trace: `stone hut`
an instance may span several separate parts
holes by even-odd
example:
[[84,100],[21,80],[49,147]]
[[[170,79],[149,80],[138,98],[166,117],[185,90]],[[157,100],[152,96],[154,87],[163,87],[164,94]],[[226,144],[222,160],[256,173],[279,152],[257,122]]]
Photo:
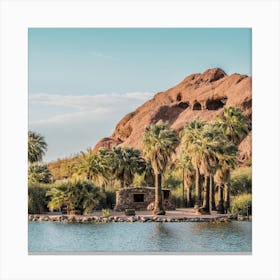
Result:
[[[124,188],[116,192],[116,203],[115,210],[120,211],[124,211],[125,209],[146,210],[153,210],[154,200],[155,202],[155,188],[151,187],[127,187],[129,188]],[[166,189],[162,189],[163,203],[165,210],[173,210],[176,208],[172,205],[171,198],[171,194],[170,190]]]

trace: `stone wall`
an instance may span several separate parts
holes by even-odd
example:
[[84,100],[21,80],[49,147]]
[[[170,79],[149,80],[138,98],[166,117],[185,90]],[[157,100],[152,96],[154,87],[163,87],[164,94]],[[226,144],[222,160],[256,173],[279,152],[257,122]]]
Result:
[[[155,200],[155,188],[149,187],[130,187],[126,188],[120,190],[116,192],[116,203],[115,210],[124,211],[125,209],[146,210],[153,210],[153,204]],[[164,189],[162,191],[164,208],[167,210],[175,209],[171,202],[171,194],[170,190]]]

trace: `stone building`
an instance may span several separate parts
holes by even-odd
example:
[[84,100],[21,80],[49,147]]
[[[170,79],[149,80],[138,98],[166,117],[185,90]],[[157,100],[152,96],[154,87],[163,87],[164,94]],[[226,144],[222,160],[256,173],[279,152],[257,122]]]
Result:
[[[120,211],[124,211],[125,209],[146,210],[153,210],[153,207],[155,199],[155,188],[149,187],[129,187],[120,190],[116,192],[116,203],[115,210]],[[171,198],[171,194],[170,190],[166,189],[162,189],[163,203],[165,210],[172,210],[176,208],[172,205]]]

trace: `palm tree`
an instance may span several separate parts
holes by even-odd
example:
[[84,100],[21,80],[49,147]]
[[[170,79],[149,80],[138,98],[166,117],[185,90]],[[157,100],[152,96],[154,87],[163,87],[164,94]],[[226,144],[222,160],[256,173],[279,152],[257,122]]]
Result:
[[236,146],[230,142],[229,142],[223,147],[224,151],[223,153],[219,155],[219,162],[217,171],[215,175],[215,180],[218,186],[219,190],[218,206],[217,209],[219,213],[229,212],[228,211],[230,207],[230,181],[231,169],[233,169],[236,165],[237,157],[236,159],[237,150],[237,146]]
[[110,165],[109,162],[105,156],[105,152],[99,152],[95,155],[89,148],[87,152],[87,153],[82,152],[81,160],[80,161],[78,170],[79,174],[83,174],[85,175],[85,179],[94,182],[99,185],[102,189],[104,192],[105,190],[105,185],[109,182],[109,178],[111,171]]
[[112,151],[112,173],[114,174],[115,178],[119,180],[120,182],[120,186],[121,188],[130,186],[132,183],[134,178],[134,174],[136,173],[141,174],[144,172],[145,166],[145,161],[141,156],[141,155],[140,151],[129,147],[121,147],[117,146],[119,147],[114,147]]
[[145,168],[143,174],[144,172],[144,181],[146,182],[147,186],[154,187],[155,187],[155,178],[154,171],[152,167],[151,160],[146,160],[145,163]]
[[[189,123],[187,123],[183,131],[182,141],[183,149],[186,152],[191,155],[196,172],[196,197],[196,209],[200,209],[200,212],[208,213],[215,209],[215,196],[214,181],[213,179],[218,167],[220,158],[224,156],[230,157],[234,151],[236,157],[236,151],[235,147],[227,138],[218,125],[206,124],[202,121],[196,120]],[[203,204],[200,208],[199,194],[200,189],[199,182],[199,174],[203,174],[204,178],[203,193]]]
[[155,176],[155,202],[153,214],[157,215],[164,215],[165,211],[163,207],[162,198],[162,176],[164,173],[171,155],[175,150],[179,142],[177,134],[173,131],[172,131],[167,123],[163,123],[161,120],[156,123],[152,124],[145,128],[144,136],[143,139],[144,149],[143,151],[146,158],[151,161]]
[[90,214],[94,208],[98,205],[102,198],[103,200],[104,198],[104,193],[100,193],[97,187],[87,182],[77,182],[76,185],[80,190],[80,198],[81,196],[80,205],[81,210],[82,208],[83,214]]
[[28,162],[31,164],[41,161],[42,161],[42,158],[45,153],[47,149],[47,144],[45,141],[44,137],[38,133],[33,131],[28,131]]
[[188,207],[192,207],[193,205],[193,201],[191,191],[192,193],[192,186],[194,185],[195,181],[195,173],[193,165],[191,160],[189,156],[183,151],[180,156],[180,158],[177,165],[181,170],[182,168],[183,178],[183,191],[186,186],[186,197],[185,206]]
[[[244,138],[248,133],[251,128],[251,121],[243,116],[242,112],[239,108],[231,107],[225,107],[223,116],[217,116],[216,120],[215,125],[220,128],[227,137],[229,141],[231,141],[233,145],[228,145],[228,150],[225,154],[227,158],[221,159],[219,175],[220,179],[219,181],[223,181],[219,188],[225,187],[220,191],[220,196],[224,190],[224,209],[227,213],[230,207],[230,169],[235,167],[236,163],[236,159],[237,147]],[[219,204],[221,209],[221,202]]]
[[51,198],[49,202],[48,203],[48,209],[49,207],[50,211],[57,210],[61,210],[61,208],[63,205],[67,205],[67,212],[68,210],[68,201],[66,200],[66,196],[65,192],[66,188],[53,188],[45,194]]
[[28,171],[28,182],[32,184],[37,183],[44,183],[46,184],[51,183],[52,179],[52,176],[49,170],[47,165],[43,164],[41,165],[35,164],[33,164],[29,166]]
[[242,112],[239,108],[233,107],[229,106],[231,107],[226,107],[224,108],[224,112],[222,116],[217,116],[216,119],[216,125],[220,127],[228,138],[232,142],[237,145],[242,141],[247,134],[248,134],[251,127],[251,121],[243,116]]
[[200,169],[202,158],[202,153],[204,148],[201,144],[203,140],[202,137],[202,132],[205,125],[205,122],[201,120],[195,120],[190,122],[187,122],[184,128],[181,133],[181,147],[183,152],[190,155],[192,164],[195,172],[195,204],[194,206],[197,210],[201,205],[201,184],[200,182],[201,178]]
[[101,198],[104,198],[104,195],[99,192],[98,188],[93,185],[87,181],[81,182],[83,181],[77,181],[73,182],[69,181],[65,184],[63,184],[58,187],[52,189],[45,194],[51,198],[48,204],[49,209],[52,211],[55,209],[59,209],[66,205],[67,210],[67,214],[70,214],[80,212],[87,214],[91,213],[94,208],[98,205]]

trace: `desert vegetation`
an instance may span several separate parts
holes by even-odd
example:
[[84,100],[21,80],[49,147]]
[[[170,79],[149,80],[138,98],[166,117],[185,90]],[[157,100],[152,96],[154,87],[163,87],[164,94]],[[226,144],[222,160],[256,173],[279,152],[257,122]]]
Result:
[[251,211],[251,167],[249,162],[241,167],[237,159],[238,146],[251,129],[250,119],[244,117],[240,109],[232,107],[225,107],[223,115],[218,115],[211,123],[198,119],[185,123],[184,129],[179,133],[172,130],[168,124],[160,120],[146,127],[142,139],[143,147],[142,151],[129,147],[118,146],[111,149],[102,148],[95,152],[90,149],[86,151],[69,158],[61,159],[46,164],[42,164],[42,158],[47,148],[46,140],[38,132],[28,132],[28,157],[29,167],[28,174],[29,188],[28,213],[40,213],[56,210],[63,210],[67,213],[75,213],[88,214],[94,209],[112,209],[115,203],[115,193],[118,189],[131,186],[150,186],[155,187],[155,194],[154,215],[165,215],[161,193],[162,187],[171,189],[173,202],[176,207],[193,207],[198,212],[206,214],[216,210],[220,213],[246,213]]

